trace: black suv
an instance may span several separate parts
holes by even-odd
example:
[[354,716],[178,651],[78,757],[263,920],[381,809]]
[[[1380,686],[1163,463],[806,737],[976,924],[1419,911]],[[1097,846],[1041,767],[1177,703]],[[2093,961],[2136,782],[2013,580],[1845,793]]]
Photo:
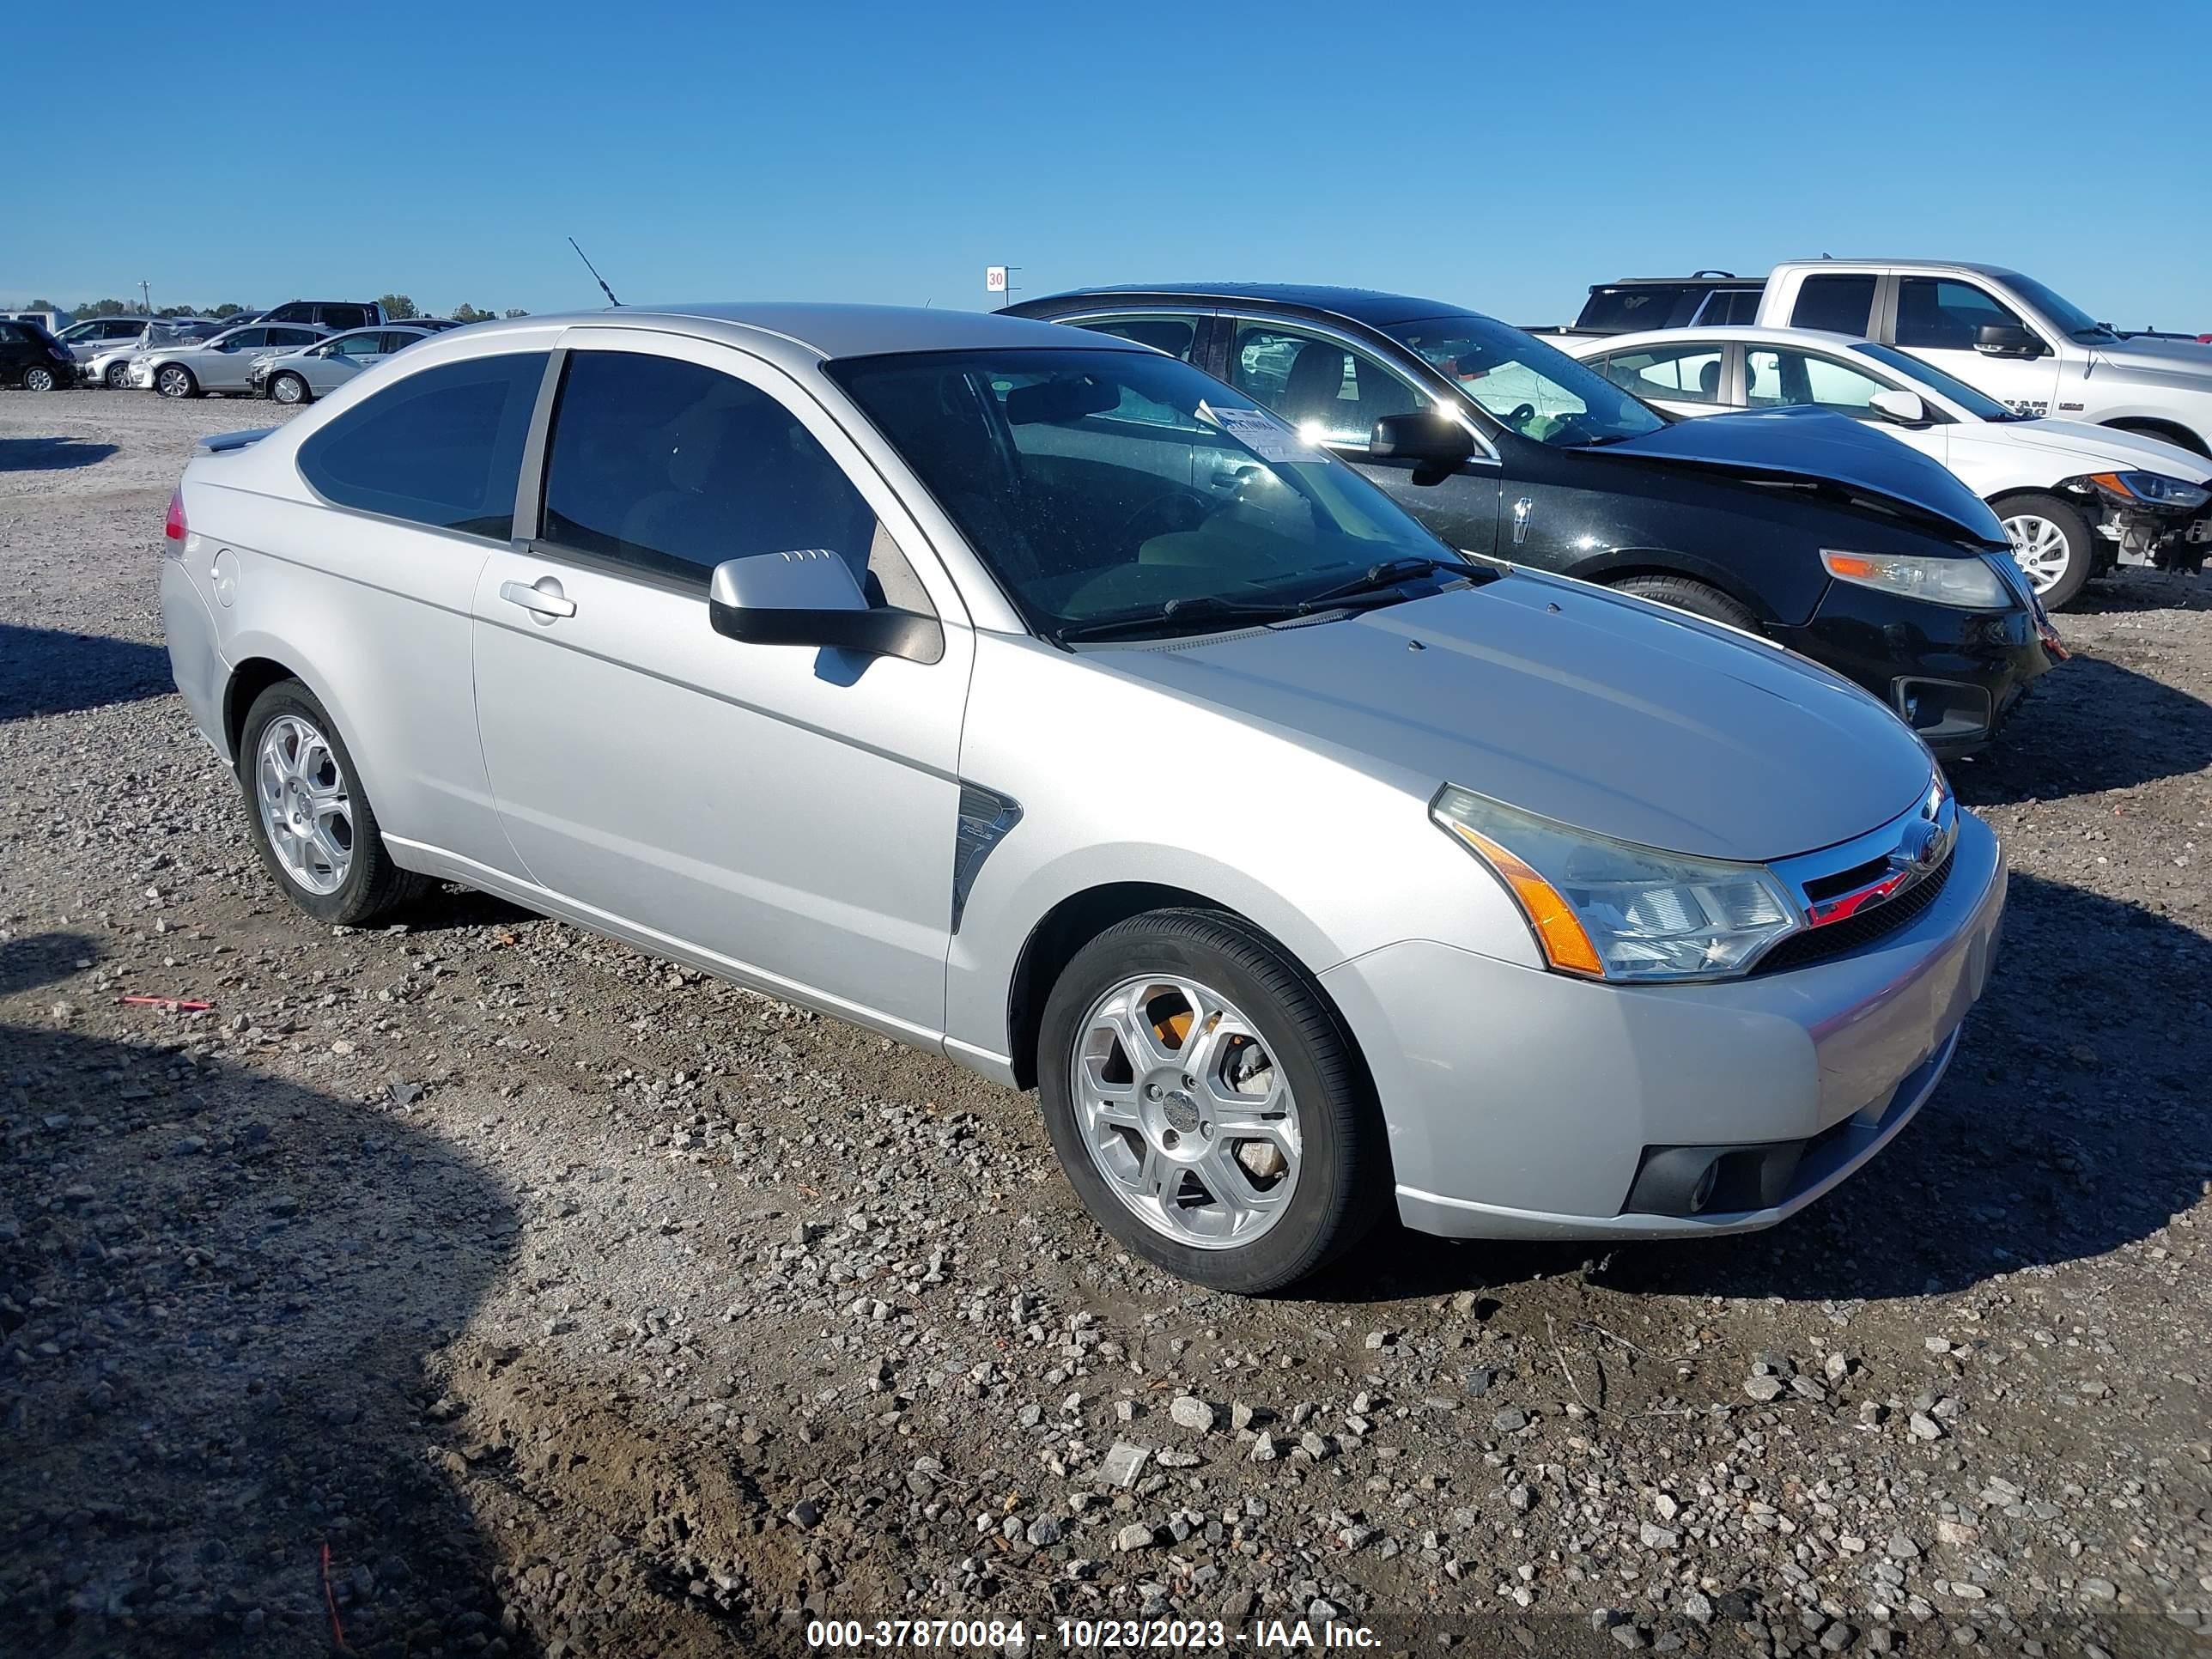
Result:
[[234,321],[315,325],[337,332],[383,325],[386,320],[380,302],[353,302],[295,300],[247,318],[236,318]]
[[[1285,419],[1303,439],[1357,466],[1451,546],[1604,583],[1764,635],[1821,661],[1887,702],[1941,753],[1965,753],[1985,743],[2032,679],[2063,654],[1987,507],[1939,464],[1846,418],[1811,408],[1674,421],[1523,331],[1439,301],[1356,289],[1247,284],[1177,284],[1076,292],[1020,302],[1009,311],[1138,339],[1199,366]],[[1234,480],[1190,478],[1187,493],[1206,511]]]
[[27,390],[45,392],[74,385],[77,378],[76,365],[70,350],[38,323],[0,319],[0,385],[19,386]]
[[1695,271],[1690,277],[1634,278],[1590,286],[1583,310],[1567,333],[1616,334],[1666,328],[1749,325],[1755,323],[1765,280],[1713,270]]

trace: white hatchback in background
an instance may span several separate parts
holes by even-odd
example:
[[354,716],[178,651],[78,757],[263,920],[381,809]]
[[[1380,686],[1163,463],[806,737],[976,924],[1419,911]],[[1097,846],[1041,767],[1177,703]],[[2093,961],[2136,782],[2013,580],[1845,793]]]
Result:
[[2212,461],[2178,445],[2113,427],[2021,416],[1941,370],[1890,345],[1817,331],[1734,326],[1668,330],[1562,340],[1562,349],[1596,368],[1615,384],[1672,414],[1695,416],[1801,404],[1821,407],[1867,421],[1945,465],[1995,508],[2012,539],[2016,556],[2049,609],[2074,599],[2085,582],[2123,562],[2196,570],[2212,547]]

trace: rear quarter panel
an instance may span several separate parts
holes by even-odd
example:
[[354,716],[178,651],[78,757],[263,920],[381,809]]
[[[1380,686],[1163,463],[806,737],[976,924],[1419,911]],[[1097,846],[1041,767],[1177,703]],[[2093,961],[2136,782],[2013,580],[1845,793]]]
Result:
[[471,677],[470,596],[489,550],[485,544],[327,508],[310,501],[292,462],[289,430],[244,452],[198,459],[185,475],[185,511],[206,560],[196,577],[213,595],[212,562],[220,555],[231,560],[228,605],[216,605],[220,650],[229,674],[255,658],[280,664],[309,687],[334,718],[385,830],[510,867],[512,856],[495,856],[504,846],[485,779],[477,732]]

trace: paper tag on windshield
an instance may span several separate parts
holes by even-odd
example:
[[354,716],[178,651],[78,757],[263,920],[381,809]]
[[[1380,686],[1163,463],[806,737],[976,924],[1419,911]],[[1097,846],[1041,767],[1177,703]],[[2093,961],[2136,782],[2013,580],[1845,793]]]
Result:
[[1299,437],[1296,431],[1273,416],[1260,409],[1217,408],[1202,403],[1198,412],[1265,461],[1313,465],[1326,459],[1324,453]]

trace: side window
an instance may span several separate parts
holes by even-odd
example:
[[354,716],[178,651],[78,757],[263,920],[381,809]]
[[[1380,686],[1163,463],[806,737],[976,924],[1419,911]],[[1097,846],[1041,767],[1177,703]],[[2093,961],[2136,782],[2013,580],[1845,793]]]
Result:
[[28,337],[27,332],[19,325],[11,322],[0,321],[0,343],[21,343]]
[[1612,383],[1638,396],[1647,398],[1714,404],[1721,402],[1723,348],[1716,344],[1690,344],[1613,353],[1606,359],[1602,371]]
[[1735,289],[1716,293],[1701,314],[1700,322],[1708,326],[1750,325],[1755,324],[1762,294],[1760,289]]
[[1425,395],[1366,354],[1301,331],[1261,324],[1239,324],[1231,350],[1231,379],[1234,386],[1293,424],[1308,441],[1366,446],[1375,421],[1384,416],[1419,411],[1431,406]]
[[298,460],[307,482],[322,495],[340,506],[498,540],[510,539],[520,459],[546,360],[544,352],[468,359],[430,368],[393,382],[337,417],[302,443]]
[[1869,411],[1874,393],[1884,389],[1886,383],[1835,360],[1796,350],[1753,348],[1747,349],[1745,365],[1748,403],[1752,406],[1811,405],[1857,416]]
[[1197,331],[1197,320],[1184,317],[1125,317],[1081,322],[1076,326],[1156,348],[1188,362],[1191,362]]
[[645,354],[586,350],[569,354],[554,416],[544,483],[544,540],[704,586],[714,567],[725,560],[761,553],[823,549],[844,556],[873,605],[934,614],[925,588],[842,468],[787,408],[760,389],[702,365]]
[[343,337],[333,343],[334,355],[357,359],[378,355],[381,348],[379,335],[371,331]]
[[1791,316],[1791,326],[1864,337],[1869,330],[1877,279],[1872,275],[1809,276],[1802,284]]
[[297,329],[273,329],[269,331],[269,341],[271,345],[294,349],[311,344],[321,337],[307,330]]
[[366,327],[371,323],[366,308],[359,304],[322,305],[314,308],[319,314],[305,320],[315,322],[330,328],[349,330]]
[[2022,319],[2014,312],[1974,285],[1957,280],[1907,276],[1899,281],[1895,343],[1908,348],[1971,350],[1975,347],[1978,328],[1986,325],[2025,326]]

